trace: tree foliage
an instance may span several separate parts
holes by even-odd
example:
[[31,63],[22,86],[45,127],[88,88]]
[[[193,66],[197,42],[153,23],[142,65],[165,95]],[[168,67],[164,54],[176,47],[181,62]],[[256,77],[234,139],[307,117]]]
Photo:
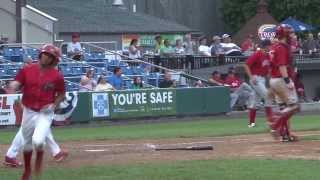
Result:
[[[319,12],[320,4],[320,0],[266,0],[269,5],[269,9],[268,7],[270,13],[276,20],[280,22],[287,18],[291,16],[292,17],[302,21],[308,24],[314,25],[316,27],[320,25],[320,10]],[[247,21],[256,14],[256,7],[259,0],[223,0],[223,4],[222,8],[223,18],[226,24],[229,31],[234,32],[238,31]]]

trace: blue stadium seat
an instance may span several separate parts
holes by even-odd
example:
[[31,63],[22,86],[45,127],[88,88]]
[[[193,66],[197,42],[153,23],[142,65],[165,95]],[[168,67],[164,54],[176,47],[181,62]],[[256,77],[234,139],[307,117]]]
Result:
[[62,68],[61,70],[65,77],[66,76],[72,76],[73,75],[72,68],[68,67],[64,67],[66,68]]
[[127,66],[129,67],[123,67],[121,68],[123,72],[123,74],[128,75],[134,75],[134,73],[131,67]]
[[14,52],[13,48],[6,47],[6,49],[5,47],[3,51],[5,52],[3,52],[4,56],[13,56],[14,54]]
[[135,67],[132,67],[133,73],[135,75],[143,75],[144,73],[144,69],[139,66]]
[[13,77],[16,76],[17,72],[18,74],[19,69],[8,69],[7,72],[8,75]]
[[100,68],[96,68],[96,74],[101,75],[99,74],[106,73],[107,69],[104,67]]
[[33,59],[34,60],[38,59],[39,54],[39,50],[34,48],[27,48],[26,50],[25,48],[25,53],[26,57],[29,57]]
[[125,85],[125,89],[132,89],[133,83],[133,81],[131,80],[125,80],[124,87]]
[[6,71],[6,69],[0,69],[0,76],[2,79],[5,75],[6,78],[8,75]]
[[83,74],[82,66],[77,66],[79,67],[72,67],[72,74],[76,76],[79,76]]

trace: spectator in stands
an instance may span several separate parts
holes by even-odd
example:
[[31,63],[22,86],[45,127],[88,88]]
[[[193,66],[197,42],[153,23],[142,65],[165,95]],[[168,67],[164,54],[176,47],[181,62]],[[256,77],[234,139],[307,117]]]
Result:
[[166,71],[168,72],[165,72],[164,76],[164,80],[161,81],[159,85],[160,88],[172,88],[176,87],[176,82],[173,80],[172,79],[170,72]]
[[83,57],[83,50],[80,43],[80,34],[78,33],[73,33],[72,36],[72,42],[68,43],[67,48],[67,55],[68,57],[73,59],[76,60],[81,60]]
[[94,69],[89,69],[84,76],[81,77],[80,83],[81,87],[80,87],[79,91],[83,92],[88,91],[93,91],[95,88],[97,84],[96,80],[94,78]]
[[7,89],[8,85],[7,87],[7,82],[3,80],[0,80],[0,94],[7,94]]
[[317,49],[320,50],[320,31],[317,35],[317,41],[316,39],[317,45]]
[[217,36],[213,36],[213,42],[210,48],[211,52],[211,55],[214,56],[218,56],[223,54],[223,49],[221,43],[221,39],[220,37],[216,35]]
[[200,88],[205,87],[205,85],[201,82],[203,81],[199,80],[195,83],[195,87]]
[[185,49],[185,52],[187,56],[189,55],[191,55],[189,56],[194,55],[194,42],[192,41],[192,37],[191,33],[187,33],[189,34],[186,34],[185,39],[185,41],[183,45]]
[[175,52],[177,54],[185,54],[185,47],[184,49],[183,44],[181,39],[177,39],[176,41]]
[[194,61],[193,60],[195,59],[193,59],[195,43],[192,40],[192,35],[193,34],[190,33],[186,34],[185,39],[184,45],[183,45],[185,49],[186,59],[187,67],[193,69],[194,65]]
[[251,34],[248,35],[248,36],[241,45],[241,49],[243,53],[247,56],[249,56],[253,54],[255,50],[256,44],[255,46],[254,40],[254,36]]
[[132,39],[132,40],[129,47],[129,58],[132,59],[140,59],[141,57],[141,49],[138,45],[138,40],[136,39]]
[[143,84],[141,78],[142,77],[135,77],[134,80],[133,84],[132,89],[136,89],[134,90],[138,89],[142,89],[143,88]]
[[[8,42],[8,38],[4,38],[1,34],[0,43],[0,45],[5,44],[9,43]],[[4,53],[3,50],[5,46],[0,46],[0,55],[4,55],[2,54]]]
[[301,46],[298,38],[296,34],[293,34],[292,37],[291,47],[291,51],[294,53],[299,53],[301,49]]
[[225,34],[221,37],[223,38],[223,43],[221,43],[222,47],[223,47],[224,53],[227,56],[242,56],[241,49],[240,47],[233,43],[232,42],[231,36],[229,34]]
[[170,44],[170,40],[169,39],[165,39],[164,41],[164,45],[161,47],[160,51],[160,55],[163,56],[169,56],[174,54],[174,48],[172,48]]
[[206,56],[210,57],[211,55],[211,51],[209,46],[207,46],[207,38],[205,37],[200,38],[200,42],[199,40],[200,46],[198,48],[198,53],[203,56]]
[[306,53],[313,54],[311,53],[316,53],[317,51],[317,43],[312,33],[309,33],[308,36],[307,40],[304,41],[303,46],[303,51]]
[[222,86],[224,85],[224,81],[222,80],[221,75],[219,71],[214,71],[211,75],[210,79],[209,77],[209,82],[214,85]]
[[155,54],[160,55],[160,50],[163,46],[163,40],[161,35],[156,35],[155,38],[155,42],[156,40],[155,45]]
[[122,90],[123,88],[123,81],[124,83],[122,76],[122,69],[120,67],[116,67],[113,72],[113,75],[108,79],[110,80],[108,80],[113,87],[117,90]]
[[294,82],[297,94],[300,102],[307,102],[307,100],[305,92],[305,88],[303,82],[302,82],[300,73],[297,73],[295,77],[295,78]]
[[95,87],[95,91],[108,91],[115,90],[115,89],[112,85],[107,82],[106,78],[103,74],[101,75],[100,75],[98,79],[97,86]]

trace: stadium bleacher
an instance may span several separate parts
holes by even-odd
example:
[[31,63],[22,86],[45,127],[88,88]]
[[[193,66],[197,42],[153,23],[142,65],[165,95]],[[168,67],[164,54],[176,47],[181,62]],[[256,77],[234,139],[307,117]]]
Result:
[[[103,74],[108,78],[113,75],[113,71],[116,67],[120,67],[123,71],[124,81],[123,88],[124,86],[126,90],[132,88],[133,82],[133,78],[138,76],[142,78],[144,83],[157,87],[158,87],[160,81],[163,76],[158,73],[147,73],[144,71],[145,65],[141,64],[129,65],[131,64],[115,59],[109,59],[115,57],[111,55],[100,52],[84,52],[84,61],[74,61],[68,58],[64,55],[61,62],[58,67],[65,77],[67,90],[70,91],[76,91],[80,88],[79,84],[81,76],[85,75],[86,71],[89,69],[94,69],[96,76]],[[9,47],[4,47],[3,57],[7,62],[0,65],[0,79],[12,79],[23,66],[25,61],[30,58],[34,60],[38,59],[39,50],[35,48]]]

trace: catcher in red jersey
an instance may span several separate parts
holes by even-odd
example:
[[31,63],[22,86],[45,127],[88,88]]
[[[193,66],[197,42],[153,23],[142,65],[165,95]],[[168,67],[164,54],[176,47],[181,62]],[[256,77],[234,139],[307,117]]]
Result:
[[272,128],[276,134],[282,136],[282,141],[296,141],[299,139],[294,135],[293,135],[290,129],[290,118],[301,109],[299,105],[294,83],[293,84],[294,74],[293,59],[291,51],[291,41],[294,34],[293,29],[288,25],[282,24],[276,28],[276,37],[278,40],[273,45],[270,52],[271,68],[270,91],[276,98],[277,102],[280,106],[281,112],[279,117],[275,119],[274,123],[272,126]]
[[35,175],[38,176],[41,174],[42,165],[45,141],[49,133],[53,118],[54,112],[59,103],[63,101],[65,97],[65,88],[63,75],[55,68],[60,59],[60,49],[52,45],[46,45],[42,47],[39,56],[39,60],[37,64],[33,64],[25,67],[20,71],[18,73],[14,81],[10,85],[11,92],[22,88],[22,103],[24,107],[21,128],[24,141],[24,148],[23,152],[24,160],[24,171],[21,180],[31,180],[31,163],[33,148],[36,150],[35,171]]

